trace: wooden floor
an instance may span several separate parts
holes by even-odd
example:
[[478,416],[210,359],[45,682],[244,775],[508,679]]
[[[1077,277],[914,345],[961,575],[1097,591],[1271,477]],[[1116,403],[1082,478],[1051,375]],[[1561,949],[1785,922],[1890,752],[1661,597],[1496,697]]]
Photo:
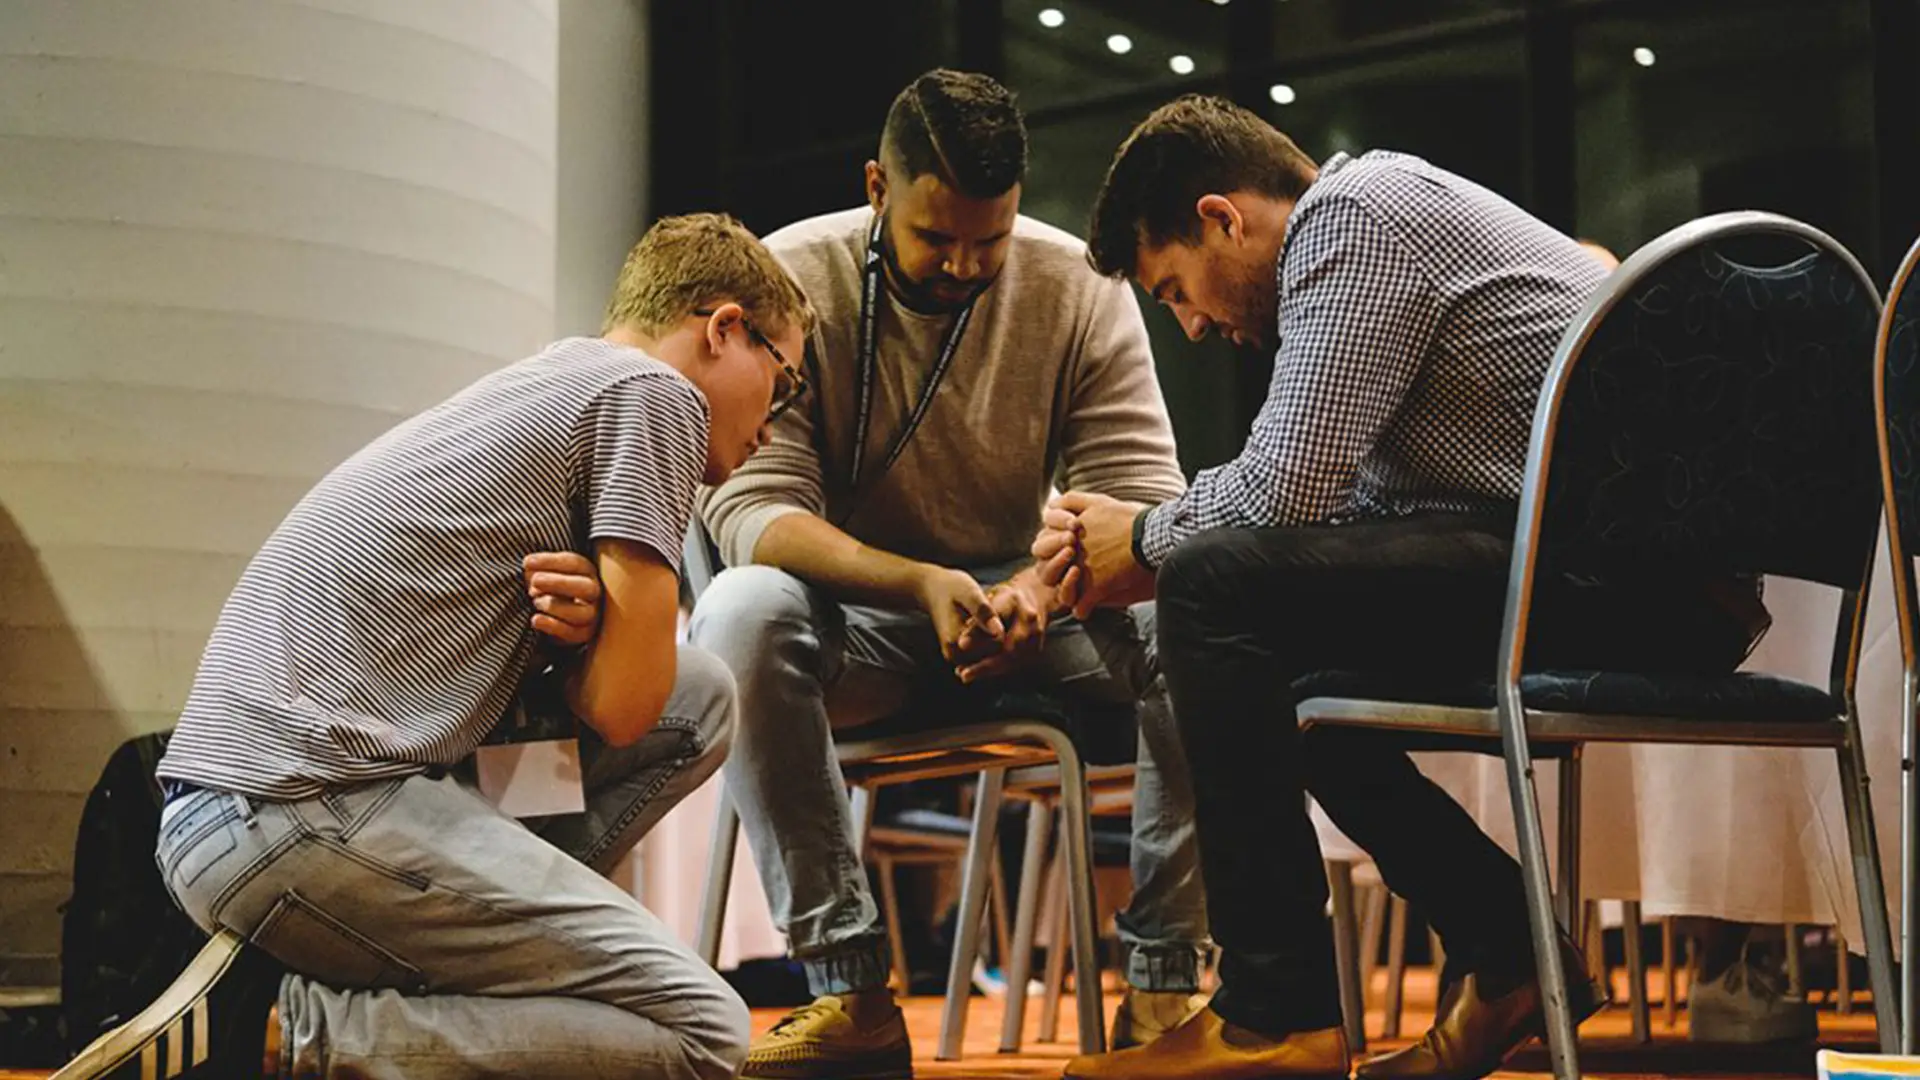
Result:
[[[1589,1021],[1581,1030],[1582,1070],[1589,1077],[1646,1078],[1686,1077],[1690,1080],[1723,1080],[1759,1076],[1814,1076],[1813,1049],[1716,1047],[1691,1044],[1687,1039],[1685,1011],[1681,1010],[1673,1030],[1665,1028],[1655,988],[1652,1045],[1634,1044],[1627,1009],[1616,1007]],[[1038,1002],[1030,1006],[1025,1051],[1017,1056],[997,1053],[1001,1010],[998,998],[975,998],[969,1013],[964,1059],[956,1062],[933,1062],[939,1026],[939,1000],[925,997],[911,1001],[906,1009],[916,1052],[916,1075],[925,1078],[1056,1078],[1075,1050],[1068,1044],[1037,1045]],[[1838,1016],[1829,1006],[1821,1012],[1822,1044],[1859,1051],[1872,1051],[1873,1025],[1870,1008],[1863,993],[1852,1016]],[[1406,1045],[1430,1023],[1435,983],[1429,970],[1408,972],[1408,1009],[1402,1026],[1407,1038],[1389,1042],[1372,1039],[1368,1054]],[[1550,1076],[1545,1050],[1536,1047],[1524,1051],[1502,1078]],[[1064,1004],[1060,1028],[1063,1037],[1072,1038],[1071,1001]],[[1384,1016],[1377,1008],[1369,1014],[1368,1032],[1382,1031]],[[777,1012],[756,1012],[757,1032],[774,1023]],[[1625,1000],[1625,980],[1621,977],[1615,996]],[[1384,989],[1384,973],[1379,974],[1379,989]]]
[[[1684,1009],[1672,1030],[1664,1026],[1656,992],[1651,1046],[1633,1043],[1626,1008],[1616,1007],[1588,1022],[1581,1030],[1583,1073],[1596,1078],[1688,1078],[1692,1080],[1723,1080],[1759,1076],[1814,1076],[1812,1048],[1749,1048],[1698,1046],[1687,1041]],[[1029,1009],[1026,1051],[1015,1056],[997,1053],[1001,1011],[998,998],[975,998],[970,1009],[964,1058],[956,1062],[932,1061],[938,1033],[940,1001],[932,997],[910,1000],[906,1010],[917,1054],[916,1073],[922,1078],[1057,1078],[1073,1050],[1068,1044],[1037,1045],[1038,1001]],[[1822,1045],[1870,1051],[1873,1034],[1872,1014],[1863,994],[1852,1016],[1838,1016],[1829,1006],[1821,1012]],[[1433,979],[1430,971],[1409,971],[1408,1008],[1403,1027],[1409,1038],[1390,1042],[1373,1039],[1368,1053],[1401,1046],[1428,1026],[1433,1002]],[[1545,1051],[1535,1047],[1523,1052],[1503,1078],[1549,1076]],[[49,1073],[0,1069],[0,1080],[39,1080]],[[766,1030],[779,1016],[777,1011],[756,1011],[756,1032]],[[1062,1005],[1061,1034],[1071,1038],[1071,1001]],[[1377,1009],[1369,1014],[1368,1032],[1381,1032],[1384,1018]],[[1621,980],[1615,996],[1625,999],[1625,984]]]

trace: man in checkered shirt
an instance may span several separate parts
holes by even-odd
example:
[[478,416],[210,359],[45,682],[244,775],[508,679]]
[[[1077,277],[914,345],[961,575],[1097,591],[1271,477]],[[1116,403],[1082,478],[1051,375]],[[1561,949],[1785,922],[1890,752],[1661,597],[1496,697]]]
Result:
[[[1322,860],[1304,796],[1311,793],[1341,829],[1374,856],[1388,885],[1428,914],[1445,945],[1449,963],[1436,1025],[1416,1046],[1360,1065],[1360,1078],[1472,1078],[1488,1074],[1544,1023],[1519,866],[1401,752],[1366,731],[1297,727],[1291,683],[1310,672],[1357,669],[1402,675],[1481,676],[1494,658],[1531,418],[1554,348],[1607,271],[1576,243],[1489,190],[1411,156],[1377,151],[1315,163],[1258,116],[1220,99],[1187,97],[1155,111],[1122,143],[1095,205],[1089,256],[1103,273],[1134,278],[1198,340],[1211,331],[1246,345],[1278,345],[1271,388],[1239,457],[1198,475],[1185,495],[1150,508],[1074,491],[1055,499],[1034,549],[1079,611],[1157,595],[1159,651],[1192,770],[1210,923],[1223,952],[1222,987],[1210,1007],[1148,1047],[1072,1061],[1066,1074],[1084,1079],[1348,1075]],[[1708,590],[1635,591],[1568,580],[1544,584],[1529,657],[1566,668],[1733,670],[1752,641],[1751,629]],[[1577,1018],[1603,1003],[1575,949],[1562,943]]]

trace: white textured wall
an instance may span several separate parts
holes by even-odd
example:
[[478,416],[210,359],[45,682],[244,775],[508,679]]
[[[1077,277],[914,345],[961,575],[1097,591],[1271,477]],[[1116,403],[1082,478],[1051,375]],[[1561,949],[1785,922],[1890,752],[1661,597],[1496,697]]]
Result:
[[563,0],[560,9],[559,44],[558,204],[555,309],[556,335],[597,334],[612,287],[627,252],[649,224],[648,173],[649,86],[647,64],[648,0]]
[[557,12],[553,0],[11,0],[0,4],[0,983],[49,982],[80,803],[111,748],[128,735],[171,724],[217,609],[250,553],[313,480],[379,431],[547,339],[554,325]]

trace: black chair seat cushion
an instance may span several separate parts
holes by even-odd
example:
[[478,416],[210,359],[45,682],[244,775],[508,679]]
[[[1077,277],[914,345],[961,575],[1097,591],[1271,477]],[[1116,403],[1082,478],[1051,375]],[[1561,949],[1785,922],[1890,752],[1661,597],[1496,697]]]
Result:
[[906,710],[870,725],[836,730],[835,741],[853,742],[926,732],[991,721],[1033,721],[1051,725],[1066,732],[1087,765],[1121,765],[1134,763],[1137,746],[1137,722],[1135,705],[1091,702],[1043,690],[987,683],[973,686],[941,685],[920,691]]
[[[1550,671],[1523,675],[1520,690],[1526,707],[1540,711],[1710,721],[1797,724],[1829,722],[1843,713],[1844,703],[1826,691],[1792,679],[1745,672],[1716,676],[1587,671]],[[1296,700],[1325,697],[1407,702],[1482,709],[1496,707],[1493,679],[1434,679],[1355,671],[1323,671],[1294,682]]]

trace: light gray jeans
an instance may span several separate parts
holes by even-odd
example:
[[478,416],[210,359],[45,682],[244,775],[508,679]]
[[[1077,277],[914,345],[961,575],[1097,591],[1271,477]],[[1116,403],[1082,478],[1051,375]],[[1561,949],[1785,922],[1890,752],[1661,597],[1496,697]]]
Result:
[[746,1053],[750,1018],[738,995],[648,911],[602,876],[672,805],[713,773],[727,750],[734,711],[734,681],[715,657],[682,647],[674,690],[658,727],[632,746],[615,749],[582,732],[586,813],[546,819],[534,831],[502,814],[456,778],[419,775],[339,789],[299,802],[275,802],[194,789],[167,803],[157,856],[169,887],[187,914],[205,929],[230,928],[290,968],[279,997],[283,1075],[357,1077],[732,1078]]
[[[726,769],[726,789],[739,811],[777,926],[786,934],[816,996],[884,986],[890,965],[885,931],[859,856],[847,791],[831,742],[831,731],[881,720],[903,709],[918,681],[950,671],[925,613],[843,605],[791,575],[762,565],[728,569],[714,580],[696,606],[690,628],[692,641],[726,661],[740,685],[740,725]],[[1129,612],[1102,612],[1086,625],[1069,619],[1051,624],[1036,675],[1062,692],[1105,703],[1137,703],[1140,732],[1131,855],[1134,895],[1118,926],[1128,950],[1128,984],[1146,990],[1191,991],[1197,987],[1199,949],[1208,933],[1193,823],[1191,782],[1152,649],[1152,608],[1146,604]],[[975,573],[984,582],[1002,580],[1018,566]]]

